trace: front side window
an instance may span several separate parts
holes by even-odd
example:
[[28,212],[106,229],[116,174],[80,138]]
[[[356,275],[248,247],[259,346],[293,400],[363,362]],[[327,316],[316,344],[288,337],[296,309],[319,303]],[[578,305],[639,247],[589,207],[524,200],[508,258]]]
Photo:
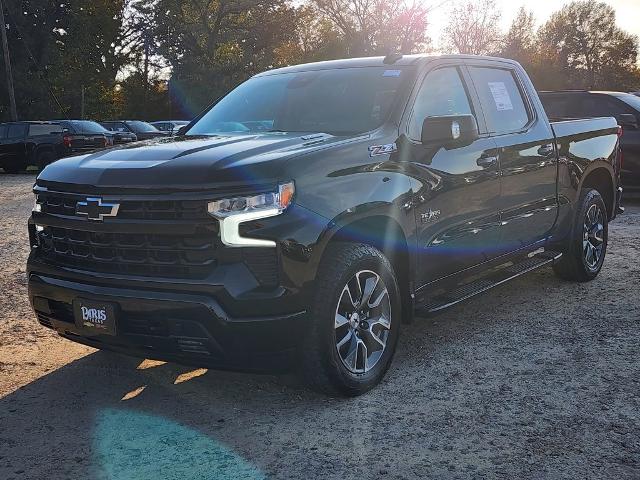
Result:
[[421,140],[422,126],[425,118],[436,116],[457,115],[472,114],[472,110],[467,93],[457,68],[453,67],[449,67],[436,70],[428,74],[422,84],[416,98],[409,124],[409,137],[414,140]]
[[387,67],[344,68],[268,75],[253,78],[242,84],[216,104],[188,131],[187,135],[211,135],[224,132],[242,132],[279,131],[304,133],[321,132],[337,135],[349,135],[371,131],[381,126],[391,112],[401,88],[413,67]]
[[525,127],[531,120],[522,94],[512,71],[507,69],[476,67],[470,67],[470,73],[478,94],[484,113],[489,132],[498,134],[517,131]]

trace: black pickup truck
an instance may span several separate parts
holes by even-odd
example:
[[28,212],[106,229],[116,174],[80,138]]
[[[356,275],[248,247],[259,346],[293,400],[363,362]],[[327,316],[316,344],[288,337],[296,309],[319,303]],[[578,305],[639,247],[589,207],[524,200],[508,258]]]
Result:
[[0,165],[6,173],[16,173],[32,165],[42,168],[53,161],[63,156],[69,155],[71,151],[65,146],[63,139],[63,129],[60,124],[49,122],[14,122],[10,123],[0,124]]
[[608,240],[608,224],[620,211],[619,127],[613,117],[550,123],[529,78],[517,62],[484,56],[399,56],[342,60],[289,67],[262,73],[242,84],[193,121],[180,136],[59,161],[44,169],[35,185],[36,204],[29,222],[31,252],[28,262],[29,295],[39,323],[76,342],[144,357],[217,368],[264,370],[294,365],[313,386],[348,395],[359,395],[379,382],[389,367],[403,323],[440,310],[532,270],[549,265],[564,279],[582,282],[594,279],[603,266]]
[[76,154],[89,153],[111,145],[104,133],[82,130],[78,126],[90,122],[61,120],[63,121],[29,121],[0,124],[0,167],[3,167],[6,173],[16,173],[32,165],[41,169],[57,159]]

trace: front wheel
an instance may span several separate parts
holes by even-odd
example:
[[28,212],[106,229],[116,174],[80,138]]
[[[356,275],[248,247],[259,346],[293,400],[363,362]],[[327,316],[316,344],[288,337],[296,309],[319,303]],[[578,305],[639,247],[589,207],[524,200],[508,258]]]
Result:
[[311,311],[310,330],[301,353],[304,378],[314,387],[326,392],[354,396],[364,393],[379,383],[390,365],[397,343],[401,318],[401,304],[398,284],[392,266],[386,257],[376,248],[362,244],[338,243],[329,247],[325,257],[326,261],[318,273],[317,286]]
[[585,282],[593,280],[599,273],[603,265],[608,243],[608,218],[606,206],[600,193],[594,189],[583,189],[577,205],[577,212],[571,234],[564,249],[562,258],[558,264],[554,265],[554,271],[561,278],[572,281]]

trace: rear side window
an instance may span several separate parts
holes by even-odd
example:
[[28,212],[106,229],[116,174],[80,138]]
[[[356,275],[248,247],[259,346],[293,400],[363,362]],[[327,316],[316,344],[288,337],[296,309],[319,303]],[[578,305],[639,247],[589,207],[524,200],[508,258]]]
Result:
[[457,68],[453,67],[447,67],[438,69],[429,73],[423,82],[417,95],[409,124],[409,137],[414,140],[421,139],[422,126],[425,118],[436,116],[472,114],[472,111],[467,93]]
[[13,125],[9,125],[7,137],[10,138],[15,138],[24,137],[24,136],[26,132],[26,125],[20,124],[11,124]]
[[505,69],[474,67],[470,67],[470,73],[478,93],[485,117],[489,133],[505,133],[519,130],[526,126],[531,119],[528,112],[521,92],[512,71]]
[[32,136],[48,135],[56,133],[62,133],[62,127],[59,125],[41,125],[35,124],[29,126],[29,135]]
[[7,125],[0,125],[0,138],[7,138]]

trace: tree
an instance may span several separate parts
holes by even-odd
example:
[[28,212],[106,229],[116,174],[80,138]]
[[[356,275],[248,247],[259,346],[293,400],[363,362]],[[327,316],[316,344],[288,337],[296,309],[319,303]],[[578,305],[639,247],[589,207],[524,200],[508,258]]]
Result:
[[170,93],[174,96],[176,107],[183,111],[185,115],[194,115],[213,100],[253,74],[280,65],[277,51],[279,46],[295,39],[295,27],[290,20],[296,18],[296,9],[285,0],[156,0],[152,2],[153,17],[152,21],[158,54],[166,59],[172,70],[172,76],[169,86]]
[[605,3],[592,0],[571,2],[554,14],[541,29],[539,35],[541,47],[553,55],[557,66],[565,71],[574,87],[593,88],[629,88],[633,80],[633,72],[637,69],[638,39],[618,28],[615,23],[615,10]]
[[516,59],[523,64],[531,62],[536,52],[536,37],[535,20],[532,12],[525,9],[525,7],[520,7],[516,16],[502,40],[502,55],[508,58]]
[[[24,119],[60,118],[65,116],[80,117],[83,85],[85,92],[85,112],[87,116],[105,116],[111,113],[111,96],[117,73],[123,64],[115,49],[124,11],[124,0],[76,0],[72,2],[57,2],[49,0],[24,0],[5,3],[16,90],[16,96],[20,117]],[[6,90],[4,81],[0,79],[0,95],[4,96]],[[7,120],[6,112],[1,111],[0,115]],[[54,102],[54,94],[60,103]]]
[[341,34],[341,41],[346,45],[346,55],[351,56],[383,55],[391,52],[412,53],[425,50],[429,43],[429,39],[426,35],[427,21],[429,10],[422,2],[416,1],[400,0],[392,2],[387,0],[313,0],[319,11],[329,20]]
[[498,25],[501,16],[493,0],[482,0],[478,1],[464,0],[452,9],[448,25],[445,28],[442,41],[445,50],[452,53],[483,55],[495,54],[499,50],[501,37]]

